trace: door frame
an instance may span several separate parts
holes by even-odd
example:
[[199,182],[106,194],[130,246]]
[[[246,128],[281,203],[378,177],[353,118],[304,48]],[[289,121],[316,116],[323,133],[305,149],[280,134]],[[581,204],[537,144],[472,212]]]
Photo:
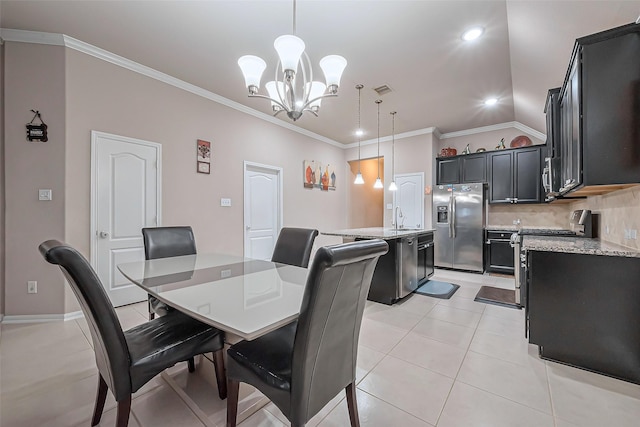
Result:
[[249,161],[244,161],[243,164],[243,256],[247,258],[247,234],[248,196],[246,190],[246,180],[248,169],[258,170],[262,169],[267,171],[274,172],[277,177],[278,183],[278,195],[279,199],[277,203],[278,209],[277,222],[278,220],[277,228],[278,234],[283,225],[283,168]]
[[[420,176],[420,185],[421,191],[420,193],[421,197],[421,201],[420,206],[421,210],[422,228],[425,229],[425,196],[424,192],[425,184],[425,176],[424,172],[417,172],[413,173],[395,174],[393,177],[393,181],[395,182],[397,177]],[[392,213],[392,217],[393,217],[397,204],[397,200],[396,195],[397,191],[394,191],[392,204],[393,208]]]
[[98,139],[101,137],[116,139],[121,142],[146,146],[154,148],[157,154],[156,176],[157,190],[156,198],[157,226],[162,226],[162,145],[158,143],[92,130],[91,133],[91,161],[90,220],[90,263],[95,269],[97,265],[97,247],[98,243],[96,226],[97,222],[97,195],[98,191],[97,166],[97,149]]

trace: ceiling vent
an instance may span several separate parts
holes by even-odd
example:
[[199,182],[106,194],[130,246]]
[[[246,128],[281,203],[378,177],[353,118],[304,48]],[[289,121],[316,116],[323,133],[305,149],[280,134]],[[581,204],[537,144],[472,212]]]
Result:
[[383,85],[372,89],[375,91],[381,96],[391,92],[393,90],[387,85]]

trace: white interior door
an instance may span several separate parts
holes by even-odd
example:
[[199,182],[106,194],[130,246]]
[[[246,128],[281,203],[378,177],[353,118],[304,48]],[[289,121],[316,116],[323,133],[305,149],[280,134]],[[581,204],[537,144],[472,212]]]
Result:
[[244,167],[244,223],[245,227],[244,240],[244,256],[249,258],[270,260],[277,237],[282,224],[282,168],[245,162]]
[[117,264],[144,260],[144,247],[141,232],[142,227],[161,225],[160,215],[161,209],[161,148],[160,144],[92,131],[91,153],[92,161],[91,252],[93,265],[114,306],[119,306],[145,300],[147,296],[145,292],[125,278],[117,269]]
[[[393,220],[395,225],[396,217],[396,207],[399,207],[397,225],[402,225],[406,228],[424,228],[424,173],[414,173],[412,174],[405,174],[395,175],[395,181],[398,189],[394,192],[394,203]],[[400,218],[400,211],[402,215]]]

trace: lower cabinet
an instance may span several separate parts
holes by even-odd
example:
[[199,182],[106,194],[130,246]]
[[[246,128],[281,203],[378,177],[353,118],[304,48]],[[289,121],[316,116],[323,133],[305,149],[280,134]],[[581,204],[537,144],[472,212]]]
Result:
[[640,289],[638,278],[640,274],[640,258],[536,251],[527,251],[528,299],[527,315],[529,343],[539,345],[539,353],[542,358],[556,361],[635,383],[640,385]]

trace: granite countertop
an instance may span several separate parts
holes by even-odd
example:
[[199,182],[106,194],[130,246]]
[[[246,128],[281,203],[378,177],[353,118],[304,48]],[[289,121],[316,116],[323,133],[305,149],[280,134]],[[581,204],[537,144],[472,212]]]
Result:
[[640,251],[597,239],[579,237],[535,236],[523,236],[521,245],[524,250],[586,254],[609,256],[634,257],[640,257]]
[[388,240],[404,237],[408,237],[433,232],[435,229],[407,229],[397,230],[392,228],[376,227],[371,227],[369,228],[360,228],[326,231],[321,232],[322,235],[337,236],[351,238],[362,238],[371,239],[378,238]]

